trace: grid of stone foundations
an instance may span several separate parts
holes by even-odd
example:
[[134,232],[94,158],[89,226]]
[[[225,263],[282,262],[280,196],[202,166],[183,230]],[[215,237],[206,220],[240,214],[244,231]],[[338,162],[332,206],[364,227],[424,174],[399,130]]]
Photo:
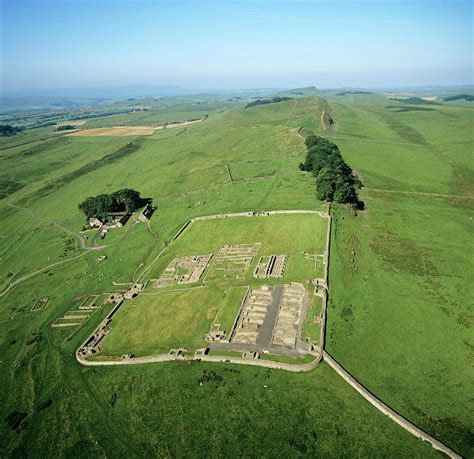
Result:
[[212,257],[212,253],[207,255],[193,256],[188,256],[176,258],[171,262],[157,281],[155,286],[158,288],[167,287],[174,284],[193,283],[198,282]]
[[260,243],[256,243],[254,244],[249,244],[227,245],[223,246],[219,251],[213,264],[212,270],[208,275],[207,279],[224,278],[244,279],[246,272],[252,263],[253,257],[257,255],[262,244]]
[[273,255],[261,257],[255,269],[254,273],[254,277],[259,278],[282,278],[285,269],[288,256],[285,254],[281,255]]
[[295,348],[298,335],[298,330],[305,298],[305,289],[303,285],[298,283],[291,283],[284,286],[283,292],[276,321],[273,332],[272,340],[272,344],[293,349]]
[[272,302],[273,297],[271,291],[268,286],[263,286],[258,289],[252,289],[248,295],[240,313],[239,317],[232,336],[232,342],[244,344],[255,344],[258,338],[260,329],[265,319],[268,308]]

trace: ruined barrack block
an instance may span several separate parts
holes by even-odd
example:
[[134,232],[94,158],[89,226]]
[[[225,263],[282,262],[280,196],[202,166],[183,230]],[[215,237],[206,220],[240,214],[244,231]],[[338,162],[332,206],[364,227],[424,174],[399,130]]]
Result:
[[172,285],[181,284],[194,283],[198,282],[206,268],[213,255],[211,253],[206,255],[192,256],[188,256],[176,258],[170,263],[157,281],[155,285],[158,288],[168,287]]
[[272,291],[266,286],[262,286],[262,288],[256,289],[252,289],[247,296],[241,310],[231,338],[232,343],[249,344],[255,344],[257,341],[261,327],[265,319],[268,308],[272,302],[273,298]]
[[205,335],[205,340],[209,342],[218,342],[222,340],[225,336],[225,332],[220,330],[214,330],[209,332],[208,332],[206,336]]
[[300,322],[302,318],[302,313],[306,295],[305,289],[303,285],[299,283],[291,283],[284,286],[282,297],[272,336],[272,344],[290,349],[295,349]]
[[255,269],[254,273],[254,277],[259,278],[282,278],[285,270],[288,257],[285,253],[281,255],[275,255],[265,256],[261,257]]

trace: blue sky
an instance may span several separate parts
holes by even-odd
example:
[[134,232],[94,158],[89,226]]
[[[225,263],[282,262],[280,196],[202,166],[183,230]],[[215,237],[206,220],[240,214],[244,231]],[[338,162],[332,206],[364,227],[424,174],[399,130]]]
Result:
[[319,87],[357,86],[364,87],[472,83],[472,5],[470,0],[380,0],[376,1],[326,0],[287,1],[283,0],[198,0],[191,1],[107,0],[1,0],[1,25],[0,60],[3,89],[41,88],[143,84],[171,84],[193,88],[235,88],[315,85]]

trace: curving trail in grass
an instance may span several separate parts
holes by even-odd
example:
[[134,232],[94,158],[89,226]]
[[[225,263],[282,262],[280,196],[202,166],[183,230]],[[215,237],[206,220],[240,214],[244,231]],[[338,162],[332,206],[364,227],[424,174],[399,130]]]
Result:
[[[8,206],[14,208],[28,212],[35,219],[48,223],[57,227],[74,237],[80,242],[81,249],[86,250],[90,250],[90,248],[86,246],[86,241],[83,237],[67,228],[60,224],[56,222],[45,219],[40,217],[31,209],[16,205],[17,204],[7,203]],[[96,249],[102,248],[106,246],[97,246]]]
[[130,225],[126,232],[117,239],[109,244],[105,245],[97,245],[94,237],[93,247],[87,247],[85,239],[81,236],[56,222],[50,221],[37,216],[31,209],[19,206],[11,203],[6,203],[10,207],[25,211],[31,214],[33,218],[48,223],[57,227],[69,234],[73,236],[80,241],[81,250],[85,250],[80,254],[70,258],[58,261],[36,270],[17,279],[9,284],[0,294],[0,298],[4,296],[12,287],[45,271],[77,259],[93,251],[99,251],[121,242],[129,236],[135,225],[130,224]]
[[10,283],[0,294],[0,298],[4,296],[8,291],[16,285],[47,270],[48,270],[57,266],[62,265],[79,258],[96,249],[92,248],[87,250],[76,256],[63,260],[53,263],[45,267],[39,269],[33,272],[23,276]]

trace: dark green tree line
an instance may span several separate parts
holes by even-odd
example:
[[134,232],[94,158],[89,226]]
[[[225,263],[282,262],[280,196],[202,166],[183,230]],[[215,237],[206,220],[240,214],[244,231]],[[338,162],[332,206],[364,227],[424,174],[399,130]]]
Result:
[[0,136],[11,136],[16,134],[22,131],[24,129],[23,128],[5,124],[0,124]]
[[311,135],[306,138],[305,143],[307,150],[307,154],[304,162],[299,165],[300,170],[311,172],[316,178],[316,188],[318,200],[333,201],[340,203],[347,203],[355,205],[359,204],[356,189],[362,186],[360,180],[355,177],[352,170],[348,164],[344,161],[336,144],[328,140],[316,135]]

